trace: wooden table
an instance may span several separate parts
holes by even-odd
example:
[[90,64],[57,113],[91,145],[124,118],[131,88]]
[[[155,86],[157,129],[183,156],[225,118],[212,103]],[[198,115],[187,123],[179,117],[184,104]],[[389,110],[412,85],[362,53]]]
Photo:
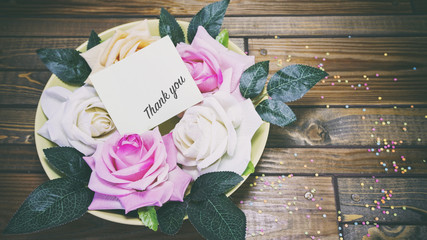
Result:
[[[270,60],[271,74],[287,65],[298,63],[323,67],[330,75],[328,79],[320,82],[303,98],[291,104],[298,118],[297,122],[284,128],[271,127],[268,143],[254,174],[231,197],[247,216],[247,239],[339,239],[341,235],[345,239],[427,239],[427,225],[427,2],[422,0],[301,0],[241,1],[233,0],[229,6],[223,27],[228,29],[233,41],[259,61]],[[86,40],[92,28],[98,33],[117,25],[146,18],[151,19],[158,17],[161,7],[166,7],[177,19],[189,20],[201,7],[213,1],[141,1],[52,1],[11,0],[0,2],[0,230],[4,229],[8,221],[31,191],[47,179],[37,157],[34,141],[34,119],[36,106],[50,74],[34,52],[40,48],[74,48]],[[87,214],[83,218],[61,227],[29,235],[0,235],[0,239],[199,239],[200,237],[188,221],[174,238],[140,227],[115,224]]]

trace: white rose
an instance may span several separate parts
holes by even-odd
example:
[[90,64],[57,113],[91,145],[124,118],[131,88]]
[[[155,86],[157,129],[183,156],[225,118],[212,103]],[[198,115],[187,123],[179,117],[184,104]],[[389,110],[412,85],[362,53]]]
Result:
[[147,20],[145,20],[135,26],[125,31],[121,30],[116,30],[115,34],[111,38],[83,53],[81,55],[86,61],[92,70],[91,74],[92,74],[121,60],[129,56],[160,38],[160,37],[151,35],[149,29]]
[[93,154],[98,143],[103,142],[105,138],[115,131],[115,127],[108,113],[93,87],[88,85],[85,85],[72,92],[62,87],[53,87],[44,91],[41,97],[41,106],[48,120],[38,132],[42,136],[55,143],[61,146],[66,146],[73,147],[87,156]]
[[175,127],[173,131],[173,136],[174,142],[178,150],[178,163],[182,164],[182,169],[191,175],[195,179],[199,176],[205,173],[217,171],[232,171],[240,175],[244,172],[251,158],[251,140],[253,135],[263,122],[257,113],[252,103],[249,99],[245,101],[238,101],[228,93],[223,91],[219,91],[213,95],[204,99],[202,103],[187,109],[183,117]]

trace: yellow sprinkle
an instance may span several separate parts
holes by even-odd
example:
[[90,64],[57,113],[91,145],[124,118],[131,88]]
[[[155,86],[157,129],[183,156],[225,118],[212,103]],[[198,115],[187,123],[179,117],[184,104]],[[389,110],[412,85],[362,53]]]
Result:
[[[331,106],[327,105],[326,104],[326,108],[329,108]],[[426,117],[427,119],[427,114]]]
[[371,207],[371,210],[374,211],[376,209],[373,207]]
[[308,49],[310,47],[306,45],[305,48]]
[[363,78],[367,78],[367,75],[363,75]]
[[260,177],[256,176],[255,179],[258,179]]
[[368,208],[370,206],[367,204],[365,204],[365,207]]
[[283,165],[283,161],[278,162],[282,165]]
[[382,97],[378,97],[378,100],[382,100]]
[[252,184],[255,186],[258,184],[256,183]]
[[388,53],[384,53],[384,56],[388,56]]
[[305,168],[308,166],[305,164],[304,167]]
[[275,39],[279,38],[277,37],[279,36],[274,36]]
[[329,56],[331,54],[328,52],[326,52],[326,55]]
[[267,200],[264,200],[264,203],[267,203]]
[[257,210],[259,211],[257,212],[261,214],[263,212],[261,210]]
[[317,234],[320,234],[322,232],[318,231],[317,230]]
[[318,177],[320,175],[317,173],[315,173],[315,176]]
[[364,186],[364,183],[359,184],[362,186]]
[[278,219],[275,219],[275,222],[278,222]]

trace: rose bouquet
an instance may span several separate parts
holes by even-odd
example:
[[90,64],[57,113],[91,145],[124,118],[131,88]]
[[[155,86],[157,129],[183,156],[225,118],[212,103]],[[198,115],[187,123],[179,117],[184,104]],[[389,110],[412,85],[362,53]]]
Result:
[[[268,122],[282,127],[297,119],[292,111],[285,103],[299,99],[320,80],[328,75],[324,71],[304,65],[291,65],[275,73],[266,85],[269,69],[269,61],[255,63],[254,56],[247,56],[230,41],[226,30],[220,31],[229,0],[223,0],[206,6],[188,23],[178,22],[165,9],[161,10],[159,21],[147,20],[120,26],[101,35],[103,41],[93,30],[88,41],[77,50],[69,49],[40,49],[36,53],[55,76],[49,82],[40,99],[38,115],[45,115],[36,125],[38,145],[43,141],[49,143],[40,156],[42,164],[51,180],[41,185],[28,197],[9,223],[5,233],[27,233],[58,226],[76,219],[89,210],[95,215],[111,220],[118,216],[133,219],[130,223],[144,225],[171,235],[177,234],[186,215],[200,234],[209,239],[244,239],[246,222],[245,214],[226,197],[252,172],[262,152],[268,132]],[[165,36],[169,36],[203,96],[203,100],[176,117],[148,131],[121,135],[88,77],[93,74],[119,62]],[[109,213],[108,210],[123,210],[119,213]]]

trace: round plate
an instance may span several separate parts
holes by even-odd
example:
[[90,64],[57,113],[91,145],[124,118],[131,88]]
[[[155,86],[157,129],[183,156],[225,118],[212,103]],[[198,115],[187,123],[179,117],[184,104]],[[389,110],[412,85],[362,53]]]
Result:
[[[53,167],[49,165],[43,152],[43,149],[56,146],[57,145],[37,134],[37,131],[43,126],[47,119],[43,112],[39,101],[37,108],[35,120],[35,142],[38,155],[43,168],[50,180],[61,177],[60,173],[56,172]],[[251,161],[255,167],[256,166],[262,154],[266,144],[269,130],[269,123],[264,122],[253,136],[252,141]],[[144,225],[137,217],[125,215],[116,211],[87,211],[90,213],[103,219],[118,223],[133,225]],[[139,21],[125,24],[112,28],[98,35],[103,41],[113,36],[114,32],[118,29],[125,30],[130,28],[139,23]],[[52,74],[44,89],[47,89],[54,86],[61,86],[70,90],[74,91],[77,87],[68,85],[64,83]],[[152,35],[159,36],[158,24],[159,20],[148,20],[149,29]],[[229,49],[240,54],[245,54],[242,50],[230,41],[229,44]],[[178,21],[185,33],[189,23],[187,22]],[[87,42],[85,42],[76,49],[82,52],[86,51]],[[241,183],[227,193],[228,197],[244,182],[242,181]],[[246,180],[248,176],[244,176],[244,180]],[[159,130],[162,130],[161,125]]]

